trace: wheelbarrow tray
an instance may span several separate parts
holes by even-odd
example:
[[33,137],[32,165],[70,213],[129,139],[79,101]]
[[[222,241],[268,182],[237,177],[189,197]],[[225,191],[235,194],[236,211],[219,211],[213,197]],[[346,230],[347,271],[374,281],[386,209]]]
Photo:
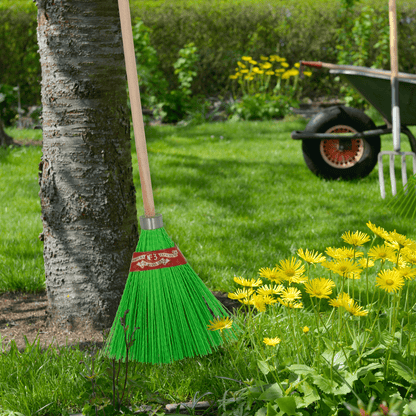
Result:
[[[371,68],[364,68],[353,66],[342,66],[342,68],[330,69],[330,73],[339,75],[352,86],[372,105],[376,108],[379,112],[390,124],[392,123],[391,106],[391,78],[390,71],[384,70],[375,70]],[[399,73],[399,88],[400,116],[402,125],[416,125],[416,83],[415,74]],[[364,70],[369,70],[377,73],[370,73]]]

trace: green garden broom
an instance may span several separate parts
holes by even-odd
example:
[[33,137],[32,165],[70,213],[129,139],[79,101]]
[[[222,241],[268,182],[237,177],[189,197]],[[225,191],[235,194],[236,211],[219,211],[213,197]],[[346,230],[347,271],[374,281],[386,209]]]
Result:
[[138,244],[131,263],[130,271],[115,319],[103,349],[104,354],[110,358],[126,361],[126,346],[124,329],[119,319],[125,317],[126,336],[130,337],[136,327],[133,337],[134,341],[129,350],[129,359],[144,363],[170,363],[183,358],[209,354],[223,343],[223,338],[228,339],[237,337],[233,327],[220,331],[210,331],[207,327],[214,317],[227,319],[228,314],[218,300],[211,293],[189,265],[179,249],[169,237],[163,227],[162,215],[155,213],[148,160],[133,41],[129,4],[128,0],[118,0],[129,90],[136,147],[145,215],[140,217],[141,232]]
[[406,218],[413,220],[416,214],[416,174],[409,179],[402,189],[399,190],[397,194],[394,198],[390,200],[387,206],[390,210]]

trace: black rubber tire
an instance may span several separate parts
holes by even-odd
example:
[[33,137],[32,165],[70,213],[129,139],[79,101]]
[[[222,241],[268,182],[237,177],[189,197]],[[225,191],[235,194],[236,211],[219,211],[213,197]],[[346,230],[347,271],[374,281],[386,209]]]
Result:
[[[333,180],[337,179],[350,180],[359,178],[363,178],[369,175],[377,163],[377,157],[381,147],[381,138],[379,136],[372,138],[359,140],[355,142],[360,149],[361,155],[357,156],[350,161],[348,167],[340,167],[332,166],[325,160],[325,153],[322,147],[327,141],[321,144],[321,140],[309,139],[302,140],[302,148],[304,159],[308,168],[317,176],[326,179]],[[374,123],[364,112],[354,108],[342,106],[334,106],[324,110],[313,117],[305,128],[304,132],[325,133],[337,126],[346,126],[358,132],[377,128]],[[340,155],[340,150],[335,151]],[[352,146],[351,140],[349,145]],[[330,157],[326,156],[329,161]]]

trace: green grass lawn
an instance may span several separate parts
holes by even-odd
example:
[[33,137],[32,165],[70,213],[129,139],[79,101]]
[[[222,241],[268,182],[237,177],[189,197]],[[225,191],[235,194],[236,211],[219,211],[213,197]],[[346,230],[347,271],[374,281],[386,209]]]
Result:
[[[409,221],[389,211],[380,196],[377,166],[367,178],[349,182],[320,180],[308,170],[303,159],[300,141],[291,140],[290,131],[303,129],[307,122],[301,118],[290,121],[219,123],[203,124],[190,127],[160,126],[146,127],[150,165],[156,210],[163,214],[166,231],[181,249],[193,268],[210,289],[228,291],[234,289],[233,276],[255,277],[260,267],[274,267],[279,260],[290,257],[299,248],[322,251],[328,246],[342,246],[341,234],[346,230],[369,232],[365,224],[369,221],[388,230],[395,229],[411,238],[416,239],[416,230]],[[0,150],[0,175],[3,185],[0,192],[0,227],[3,231],[0,238],[0,253],[4,266],[1,270],[0,291],[21,290],[35,291],[43,288],[42,244],[37,238],[42,229],[38,191],[37,172],[41,154],[41,147]],[[132,153],[139,216],[143,214],[136,155]],[[382,150],[392,150],[392,135],[382,136]],[[9,134],[23,138],[25,131],[8,130]],[[391,193],[386,165],[385,176],[387,193]],[[410,150],[409,144],[403,139],[403,150]],[[402,174],[397,170],[398,184]]]

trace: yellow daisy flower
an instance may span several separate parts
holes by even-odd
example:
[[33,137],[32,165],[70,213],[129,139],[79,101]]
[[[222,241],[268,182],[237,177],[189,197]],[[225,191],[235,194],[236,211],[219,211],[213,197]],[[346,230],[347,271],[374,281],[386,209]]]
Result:
[[340,248],[337,248],[327,247],[326,252],[329,256],[335,259],[353,259],[355,254],[355,258],[359,257],[363,257],[363,253],[360,251],[355,251],[355,253],[353,248],[344,247]]
[[339,260],[335,262],[334,263],[331,270],[336,273],[342,276],[345,276],[351,273],[355,273],[363,271],[362,270],[357,263],[353,263],[351,260],[347,259],[342,259],[344,260]]
[[371,248],[368,252],[368,256],[375,260],[381,260],[383,264],[386,260],[395,256],[395,252],[394,249],[383,244],[384,245],[375,246]]
[[277,298],[278,302],[282,304],[284,306],[291,309],[299,309],[303,308],[303,306],[302,302],[293,302],[284,300],[280,298]]
[[280,274],[277,268],[269,269],[271,268],[261,268],[260,270],[259,268],[259,273],[260,277],[263,277],[268,279],[276,283],[280,283],[283,279],[280,275]]
[[249,63],[253,65],[257,65],[257,61],[256,61],[252,59],[252,60],[249,61]]
[[230,329],[232,326],[233,321],[228,317],[224,317],[222,318],[216,317],[213,321],[209,321],[211,325],[207,325],[208,330],[215,331],[219,329],[221,333],[224,329]]
[[286,69],[281,68],[279,69],[277,69],[275,70],[276,74],[280,74],[286,71],[284,70]]
[[305,267],[302,262],[294,257],[290,259],[284,260],[280,260],[280,266],[276,265],[278,271],[280,276],[285,280],[290,283],[295,282],[302,276],[305,271]]
[[266,305],[270,305],[276,303],[277,303],[277,299],[272,297],[269,295],[265,295],[264,297],[263,295],[263,300]]
[[321,263],[322,266],[327,269],[332,271],[332,267],[334,266],[335,262],[333,262],[325,261]]
[[332,299],[328,302],[331,306],[336,307],[343,307],[347,309],[347,308],[351,306],[354,302],[347,293],[343,292],[341,292],[337,297],[336,299]]
[[263,342],[267,345],[272,346],[274,346],[280,343],[281,341],[281,339],[277,338],[264,338]]
[[402,248],[412,246],[413,244],[412,240],[409,239],[404,235],[397,233],[395,229],[393,232],[389,232],[388,235],[386,244],[391,247],[397,250],[401,250]]
[[414,265],[416,264],[416,250],[413,249],[409,247],[405,247],[401,252],[401,254],[406,262],[410,263]]
[[238,77],[238,75],[231,75],[230,74],[229,79],[237,79]]
[[272,63],[271,65],[268,61],[266,64],[265,62],[262,66],[263,69],[268,69],[272,68]]
[[370,237],[366,234],[359,231],[357,231],[353,234],[349,231],[347,232],[346,232],[342,235],[342,239],[347,243],[354,246],[361,246],[370,240]]
[[305,333],[305,334],[309,332],[309,328],[306,326],[305,325],[302,329],[303,333]]
[[258,311],[263,312],[266,310],[266,304],[264,300],[264,297],[260,295],[253,295],[250,302]]
[[270,70],[268,70],[268,72],[267,70],[265,74],[270,76],[275,74],[274,71]]
[[242,63],[243,62],[238,61],[237,64],[239,67],[245,69],[246,67],[247,66]]
[[367,310],[363,310],[363,307],[358,305],[358,303],[354,302],[346,308],[348,312],[352,314],[354,316],[364,316],[368,315],[368,311]]
[[260,279],[254,280],[256,279],[251,279],[250,281],[244,278],[235,276],[234,279],[234,281],[238,284],[242,286],[253,287],[257,287],[262,285],[263,283],[264,282]]
[[281,65],[285,68],[289,67],[289,64],[285,62],[282,62]]
[[243,289],[237,289],[235,293],[230,293],[228,294],[228,298],[238,300],[245,299],[251,296],[254,292],[254,290],[250,288],[250,289],[245,288]]
[[370,221],[366,224],[374,234],[384,239],[386,239],[388,236],[388,232],[381,227],[378,227],[373,224]]
[[276,295],[281,293],[284,288],[284,286],[282,285],[276,286],[275,284],[272,288],[272,286],[265,285],[257,289],[257,294],[264,296],[276,294]]
[[249,73],[249,70],[247,69],[243,69],[239,71],[244,74],[245,73]]
[[260,59],[266,61],[269,59],[268,57],[264,56],[260,56]]
[[281,291],[281,298],[289,302],[293,302],[298,299],[301,299],[301,291],[296,288],[292,287],[290,287]]
[[331,280],[326,278],[319,278],[308,281],[310,282],[305,283],[305,291],[312,297],[316,297],[320,299],[325,298],[329,298],[329,296],[332,292],[332,288],[335,287],[335,283]]
[[310,71],[305,71],[302,73],[306,76],[310,77],[312,74],[312,72]]
[[404,278],[407,280],[409,280],[413,279],[416,275],[416,268],[405,267],[403,268],[398,269],[399,274]]
[[307,248],[305,253],[301,247],[297,252],[298,256],[300,257],[308,263],[311,264],[321,263],[325,261],[327,259],[323,255],[318,253],[317,251],[315,254],[315,251],[310,252]]
[[248,56],[243,56],[241,59],[245,61],[249,61],[252,60],[252,57]]
[[376,278],[376,286],[378,286],[382,289],[389,293],[391,292],[395,292],[401,288],[404,284],[404,279],[397,270],[382,270]]
[[373,267],[375,263],[370,259],[368,259],[368,263],[367,265],[367,260],[366,258],[362,258],[357,261],[358,263],[363,269]]

